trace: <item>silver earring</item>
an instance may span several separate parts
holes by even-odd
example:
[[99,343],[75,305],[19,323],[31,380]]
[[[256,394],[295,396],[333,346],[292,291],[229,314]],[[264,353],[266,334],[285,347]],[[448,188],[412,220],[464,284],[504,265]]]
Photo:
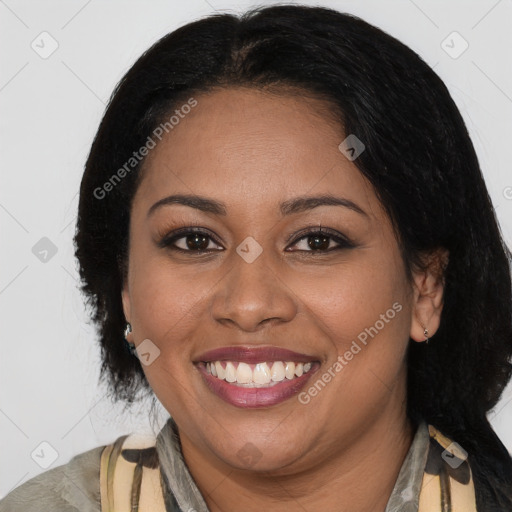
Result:
[[132,331],[131,324],[129,323],[127,323],[124,332],[124,337],[130,353],[134,354],[135,352],[135,344],[129,342],[127,338],[129,333],[133,332]]
[[428,331],[425,327],[424,329],[424,335],[426,339],[424,340],[428,346],[429,337],[428,339]]

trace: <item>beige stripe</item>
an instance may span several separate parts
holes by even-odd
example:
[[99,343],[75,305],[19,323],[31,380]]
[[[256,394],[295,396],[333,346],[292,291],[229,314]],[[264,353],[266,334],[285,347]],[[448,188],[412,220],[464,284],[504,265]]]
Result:
[[145,467],[144,466],[139,505],[139,512],[166,512],[164,499],[160,476],[160,468],[153,469]]
[[116,470],[117,463],[122,447],[123,442],[129,436],[121,436],[113,443],[109,445],[103,450],[102,455],[100,469],[100,492],[102,499],[102,507],[106,505],[105,509],[102,508],[102,512],[121,512],[117,507],[115,486]]
[[[147,440],[143,441],[135,436],[123,436],[113,443],[105,447],[102,453],[100,467],[100,487],[102,512],[135,512],[136,508],[132,510],[133,486],[137,485],[134,475],[137,464],[126,460],[121,455],[121,451],[126,448],[146,448],[151,445]],[[145,467],[142,470],[142,478],[138,503],[138,512],[166,512],[159,468],[153,469]]]
[[101,506],[101,512],[114,512],[113,503],[113,497],[111,492],[109,492],[109,487],[107,483],[107,471],[110,458],[113,448],[113,444],[105,446],[102,452],[100,462],[100,484]]

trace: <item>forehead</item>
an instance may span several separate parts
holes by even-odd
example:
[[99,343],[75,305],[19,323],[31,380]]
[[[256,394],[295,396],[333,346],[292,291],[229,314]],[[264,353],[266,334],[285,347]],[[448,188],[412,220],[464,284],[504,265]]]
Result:
[[333,106],[326,101],[296,94],[276,94],[248,88],[232,88],[195,95],[196,106],[180,116],[179,120],[148,155],[143,167],[143,178],[137,194],[148,201],[157,200],[165,194],[180,193],[214,196],[226,203],[255,208],[264,203],[276,203],[298,195],[337,192],[357,198],[368,206],[370,200],[374,200],[372,188],[353,162],[349,161],[338,147],[345,137],[341,123],[337,119]]

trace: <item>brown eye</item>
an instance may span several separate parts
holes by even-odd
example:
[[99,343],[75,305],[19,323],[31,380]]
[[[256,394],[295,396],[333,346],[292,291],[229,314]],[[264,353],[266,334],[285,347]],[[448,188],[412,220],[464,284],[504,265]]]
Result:
[[164,237],[158,244],[158,247],[185,252],[200,253],[214,251],[220,249],[215,249],[215,245],[219,245],[208,232],[202,230],[198,230],[190,228],[185,228]]
[[195,233],[181,238],[185,238],[187,248],[191,250],[207,250],[209,243],[209,237],[205,235],[199,233]]
[[323,235],[324,236],[313,235],[315,236],[311,236],[307,237],[308,242],[308,246],[312,249],[322,250],[326,250],[329,248],[331,237]]
[[312,231],[308,232],[294,241],[291,247],[298,247],[298,251],[303,252],[323,253],[343,249],[355,247],[355,245],[345,237],[339,233],[321,229],[323,230]]

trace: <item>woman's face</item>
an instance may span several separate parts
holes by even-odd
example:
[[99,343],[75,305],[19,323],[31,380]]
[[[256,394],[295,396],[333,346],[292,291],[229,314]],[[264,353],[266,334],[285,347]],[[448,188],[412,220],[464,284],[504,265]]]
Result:
[[[135,195],[131,214],[128,280],[123,291],[124,314],[132,326],[135,345],[145,342],[142,367],[156,395],[178,424],[183,444],[193,447],[206,458],[232,467],[273,470],[310,467],[356,444],[361,435],[405,419],[405,353],[414,320],[414,300],[392,227],[371,186],[338,146],[345,137],[339,125],[329,118],[324,102],[239,88],[194,96],[198,104],[151,150],[146,160],[144,177]],[[173,195],[191,196],[196,205],[170,201],[152,209],[158,201]],[[201,234],[181,233],[172,240],[170,234],[188,227],[200,228]],[[339,205],[305,199],[328,197],[338,200]]]

